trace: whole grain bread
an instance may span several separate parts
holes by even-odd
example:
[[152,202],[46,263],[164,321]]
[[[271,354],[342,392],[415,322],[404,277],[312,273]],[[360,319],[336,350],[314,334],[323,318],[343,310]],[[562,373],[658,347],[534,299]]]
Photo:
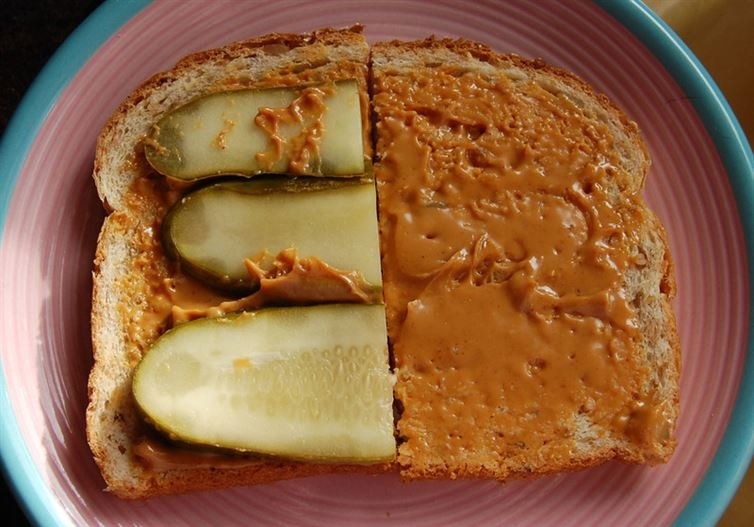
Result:
[[[304,35],[273,34],[190,55],[170,69],[146,81],[122,103],[104,127],[97,144],[93,177],[107,214],[99,237],[93,272],[92,338],[95,362],[89,380],[87,438],[108,490],[128,500],[199,490],[266,483],[283,479],[336,472],[380,472],[395,469],[393,463],[373,466],[330,465],[247,458],[236,464],[212,458],[192,468],[149,468],[137,459],[137,442],[153,433],[137,413],[131,392],[131,375],[142,354],[161,331],[162,323],[141,325],[140,321],[159,319],[167,301],[160,284],[170,279],[173,269],[162,251],[159,233],[162,219],[170,204],[170,189],[154,192],[162,184],[144,159],[142,142],[153,123],[165,112],[200,95],[220,90],[356,78],[362,90],[362,113],[375,121],[364,120],[365,153],[375,158],[384,253],[391,251],[389,216],[382,198],[391,182],[379,179],[386,173],[381,166],[389,147],[379,125],[396,102],[385,79],[397,76],[420,79],[425,71],[444,68],[458,76],[466,73],[488,79],[506,77],[513,86],[534,84],[607,129],[621,165],[613,167],[604,195],[612,203],[642,217],[640,242],[631,248],[640,264],[625,270],[621,293],[629,300],[638,327],[633,351],[647,368],[638,395],[646,400],[650,393],[661,426],[653,428],[652,437],[638,442],[634,436],[607,434],[581,413],[568,422],[572,455],[565,460],[548,456],[546,448],[506,457],[506,450],[463,453],[451,460],[439,458],[432,447],[410,439],[414,424],[406,420],[405,408],[425,403],[405,388],[416,373],[400,347],[394,349],[398,381],[396,388],[397,407],[404,412],[396,424],[399,439],[398,466],[404,479],[427,478],[490,477],[500,480],[581,468],[615,457],[634,462],[652,463],[666,460],[672,454],[678,407],[679,346],[670,300],[676,288],[664,229],[641,200],[640,192],[651,163],[638,129],[614,104],[571,74],[537,61],[496,53],[479,44],[463,40],[428,39],[417,42],[379,42],[370,49],[359,26],[342,30],[327,29]],[[391,338],[395,341],[411,297],[397,291],[401,282],[388,272],[384,277]],[[425,422],[421,426],[445,431],[453,415],[442,422]],[[483,427],[478,430],[479,437],[490,434]],[[391,105],[380,102],[392,97]]]

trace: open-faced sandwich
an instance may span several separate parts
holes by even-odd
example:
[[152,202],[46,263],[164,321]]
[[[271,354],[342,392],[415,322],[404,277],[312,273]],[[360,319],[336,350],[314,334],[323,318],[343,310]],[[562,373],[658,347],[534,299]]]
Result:
[[613,103],[572,74],[535,60],[497,53],[480,44],[455,38],[367,44],[359,26],[300,35],[274,34],[191,55],[142,84],[120,105],[104,128],[97,145],[93,179],[108,213],[99,238],[94,268],[92,335],[95,362],[89,379],[88,440],[109,491],[129,499],[282,480],[325,473],[399,471],[403,479],[478,478],[510,479],[578,469],[613,459],[652,464],[667,461],[673,452],[679,403],[679,344],[671,303],[675,285],[665,232],[640,195],[650,162],[638,128]]

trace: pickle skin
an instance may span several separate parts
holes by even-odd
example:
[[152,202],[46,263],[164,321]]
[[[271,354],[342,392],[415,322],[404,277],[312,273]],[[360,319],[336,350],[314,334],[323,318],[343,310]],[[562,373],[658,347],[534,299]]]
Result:
[[192,181],[223,175],[253,176],[262,173],[282,173],[319,176],[351,176],[365,173],[365,164],[360,100],[356,80],[350,80],[319,86],[289,87],[227,91],[210,94],[198,98],[165,114],[152,128],[144,143],[145,158],[156,171],[173,179]]

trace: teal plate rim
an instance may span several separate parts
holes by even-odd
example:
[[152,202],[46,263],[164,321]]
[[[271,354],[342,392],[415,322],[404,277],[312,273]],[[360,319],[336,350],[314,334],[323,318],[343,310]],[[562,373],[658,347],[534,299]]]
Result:
[[[728,174],[739,211],[754,211],[754,155],[745,134],[720,89],[693,53],[667,24],[639,0],[594,0],[597,4],[634,34],[660,61],[690,99],[711,137]],[[0,180],[0,232],[4,232],[4,225],[12,193],[26,157],[49,112],[63,91],[79,70],[116,31],[150,3],[146,0],[106,0],[68,38],[54,54],[32,84],[10,122],[0,142],[0,164],[6,173]],[[754,286],[750,298],[748,350],[737,397],[728,426],[710,466],[696,490],[676,520],[675,525],[714,525],[727,507],[745,474],[754,453],[754,308]],[[29,519],[36,525],[51,526],[69,522],[50,489],[46,487],[23,441],[11,405],[4,371],[0,363],[0,457],[4,474]],[[749,282],[754,285],[754,221],[742,221],[749,267]]]
[[[0,176],[0,244],[5,228],[5,223],[12,194],[26,158],[51,109],[76,74],[107,40],[119,29],[149,4],[149,0],[107,0],[79,25],[55,52],[31,85],[11,119],[0,141],[0,166],[3,172]],[[43,526],[71,525],[71,521],[55,497],[51,489],[47,487],[24,442],[11,405],[4,367],[0,364],[0,458],[5,479],[15,494],[18,502],[28,518],[34,525]]]
[[[631,31],[661,62],[689,98],[711,137],[726,169],[741,216],[745,240],[750,284],[754,284],[754,218],[745,219],[744,211],[754,211],[754,154],[746,136],[726,99],[710,75],[694,54],[673,30],[649,8],[638,0],[623,1],[595,0],[599,5]],[[749,330],[746,360],[743,369],[738,393],[728,426],[707,472],[675,522],[675,526],[692,525],[714,525],[722,515],[733,497],[745,474],[754,454],[754,287],[750,286],[749,305]]]

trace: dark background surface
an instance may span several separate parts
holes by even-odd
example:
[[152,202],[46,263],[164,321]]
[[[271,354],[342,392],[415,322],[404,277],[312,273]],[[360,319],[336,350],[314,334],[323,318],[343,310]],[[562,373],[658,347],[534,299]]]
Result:
[[[30,85],[55,51],[77,26],[95,9],[101,4],[100,0],[3,0],[0,4],[0,134],[4,134],[9,121]],[[3,476],[2,481],[2,511],[0,515],[0,523],[5,526],[16,527],[32,525],[16,501],[13,493]]]

